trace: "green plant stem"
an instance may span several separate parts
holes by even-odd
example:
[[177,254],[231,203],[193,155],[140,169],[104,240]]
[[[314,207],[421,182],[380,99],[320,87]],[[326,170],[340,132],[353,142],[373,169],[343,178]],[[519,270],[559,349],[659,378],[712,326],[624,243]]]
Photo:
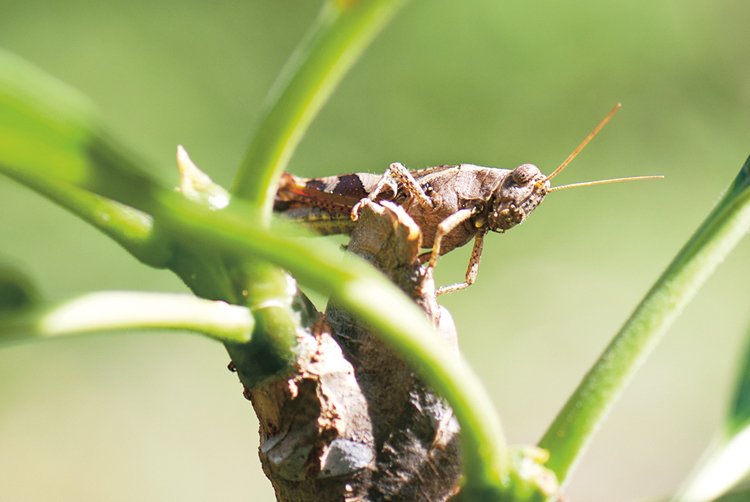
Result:
[[269,104],[252,139],[235,181],[233,191],[235,196],[249,201],[252,205],[261,209],[260,215],[265,225],[269,223],[278,179],[311,122],[341,79],[380,30],[403,4],[406,0],[359,0],[355,1],[331,0],[325,3],[313,29],[300,45],[275,84],[269,99]]
[[[284,274],[265,263],[247,265],[244,286],[230,280],[223,258],[207,247],[195,253],[192,244],[163,231],[154,218],[160,209],[155,203],[159,196],[182,197],[156,181],[142,170],[149,165],[135,157],[105,132],[92,105],[79,93],[30,64],[11,54],[0,51],[0,172],[46,196],[106,233],[142,262],[155,267],[168,267],[178,274],[192,290],[206,298],[221,299],[240,304],[246,299],[255,304],[291,304]],[[256,324],[266,347],[280,360],[278,367],[294,356],[293,349],[297,327],[295,314],[283,306],[258,309]],[[236,354],[241,350],[229,349]]]
[[[301,283],[333,297],[353,313],[368,321],[381,336],[395,347],[405,350],[409,360],[421,362],[414,368],[450,402],[461,425],[467,491],[492,492],[508,485],[510,462],[502,427],[485,390],[469,367],[446,348],[420,310],[405,295],[362,260],[344,254],[336,245],[319,240],[313,243],[290,238],[284,227],[276,224],[272,230],[250,222],[263,221],[257,212],[268,209],[277,173],[284,165],[277,160],[265,163],[273,168],[250,173],[259,167],[250,155],[240,179],[253,177],[262,171],[264,178],[254,189],[242,188],[239,193],[255,190],[255,207],[236,200],[226,209],[215,212],[163,187],[136,167],[140,164],[103,134],[86,107],[60,105],[79,102],[79,96],[28,64],[0,59],[0,170],[25,184],[28,172],[70,184],[127,205],[149,215],[183,248],[169,265],[188,283],[225,298],[232,294],[216,282],[228,279],[219,261],[196,262],[196,257],[227,253],[238,258],[264,261],[291,271]],[[352,3],[337,15],[353,15],[348,22],[333,23],[313,45],[322,59],[299,73],[308,72],[318,90],[307,96],[304,86],[293,92],[307,111],[292,129],[297,141],[306,124],[365,43],[401,1],[365,0]],[[270,307],[260,291],[250,301],[272,317],[255,319],[259,325],[287,324],[289,317],[274,318],[279,307]],[[276,127],[282,127],[294,107],[289,103],[287,112],[273,112]],[[286,139],[281,147],[261,146],[289,155],[294,143]],[[48,90],[59,110],[55,113],[45,113]],[[22,75],[29,88],[1,77]],[[382,295],[375,306],[368,298],[375,291]],[[280,279],[269,286],[278,293],[283,285]],[[198,267],[198,279],[193,278],[194,266]],[[352,48],[343,48],[351,40]]]
[[[482,383],[467,363],[445,346],[417,308],[411,309],[413,303],[406,298],[399,298],[394,287],[378,278],[369,278],[360,276],[347,282],[333,296],[335,301],[357,315],[401,354],[408,354],[408,361],[419,361],[413,368],[449,402],[461,426],[461,449],[465,481],[463,490],[467,492],[497,493],[509,488],[510,455],[500,420]],[[406,304],[413,312],[405,312]]]
[[[171,191],[161,190],[153,193],[154,199],[131,200],[142,211],[151,214],[165,226],[165,232],[180,236],[182,242],[191,241],[195,254],[202,250],[225,251],[237,257],[248,257],[265,261],[289,270],[304,284],[326,294],[332,294],[337,301],[372,324],[378,333],[395,346],[406,350],[422,363],[417,369],[451,404],[463,428],[464,458],[468,486],[499,486],[507,480],[509,464],[507,448],[498,417],[490,404],[491,400],[469,367],[439,343],[432,327],[418,308],[408,298],[365,262],[343,252],[337,246],[321,240],[311,243],[288,237],[289,230],[278,224],[273,230],[260,228],[250,223],[256,221],[251,208],[238,204],[221,211],[212,211]],[[279,320],[277,307],[271,308],[259,313],[270,317],[255,320],[269,325],[287,322],[285,317]],[[381,296],[376,307],[369,301],[372,291],[379,291]]]
[[[329,1],[324,4],[317,21],[288,62],[270,93],[267,106],[236,177],[233,191],[236,198],[247,199],[253,207],[258,208],[256,218],[261,225],[269,225],[278,179],[310,124],[337,85],[365,48],[405,0],[359,0],[355,1]],[[253,262],[229,265],[240,272],[245,282],[239,286],[256,317],[258,328],[256,338],[281,361],[296,341],[297,322],[289,307],[296,289],[288,287],[288,278],[269,263]]]
[[550,451],[551,457],[547,465],[563,481],[632,375],[647,356],[660,338],[696,293],[698,289],[750,228],[750,161],[749,157],[727,193],[675,258],[645,297],[569,399],[541,440],[540,446]]
[[46,177],[57,179],[134,207],[153,197],[152,193],[164,189],[139,167],[144,164],[106,135],[102,129],[99,118],[86,98],[68,86],[14,55],[0,50],[0,171],[27,184],[35,183],[37,189]]
[[194,331],[228,344],[243,344],[249,342],[254,325],[254,321],[248,309],[223,302],[206,300],[185,294],[146,293],[140,292],[100,292],[84,295],[52,306],[20,311],[14,314],[7,314],[0,317],[0,343],[15,342],[43,338],[50,338],[107,331],[142,329],[161,329]]
[[289,271],[302,283],[322,293],[332,295],[333,300],[369,323],[380,336],[411,361],[419,361],[415,368],[451,405],[462,427],[462,454],[467,487],[507,488],[510,463],[508,449],[499,419],[483,386],[470,367],[452,353],[440,339],[423,313],[410,299],[364,261],[354,256],[346,254],[335,245],[318,239],[314,244],[285,236],[283,231],[263,229],[248,223],[247,213],[252,211],[236,205],[220,212],[212,212],[186,200],[170,196],[162,200],[165,208],[159,212],[170,229],[234,256],[265,260]]
[[165,235],[161,235],[154,231],[153,219],[147,214],[128,206],[100,196],[60,180],[42,175],[37,171],[18,172],[15,178],[90,224],[111,238],[143,263],[156,268],[165,268],[171,257],[172,251],[171,242],[167,240]]

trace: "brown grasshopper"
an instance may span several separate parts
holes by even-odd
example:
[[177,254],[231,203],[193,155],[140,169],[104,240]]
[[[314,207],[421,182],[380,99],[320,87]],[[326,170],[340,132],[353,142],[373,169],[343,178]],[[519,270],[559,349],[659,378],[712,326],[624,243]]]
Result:
[[654,179],[662,176],[647,176],[602,180],[551,187],[550,180],[560,173],[596,135],[620,108],[618,103],[560,166],[547,177],[533,164],[523,164],[512,170],[478,166],[470,164],[445,165],[410,171],[399,163],[392,163],[383,176],[361,173],[311,179],[300,178],[288,173],[282,176],[276,196],[274,210],[286,217],[302,222],[322,234],[350,233],[358,217],[359,209],[365,200],[376,202],[389,201],[401,206],[418,225],[423,235],[422,246],[432,250],[421,257],[433,269],[439,256],[464,245],[474,238],[474,244],[464,282],[442,287],[436,293],[441,294],[466,288],[476,280],[485,235],[490,231],[502,233],[519,224],[539,205],[550,192],[573,187],[640,179]]

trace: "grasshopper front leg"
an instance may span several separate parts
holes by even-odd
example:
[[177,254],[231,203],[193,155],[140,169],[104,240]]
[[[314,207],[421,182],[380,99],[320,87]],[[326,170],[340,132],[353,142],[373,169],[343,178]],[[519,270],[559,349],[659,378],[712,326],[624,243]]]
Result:
[[[388,189],[392,191],[395,197],[398,193],[400,188],[403,188],[411,198],[415,199],[419,205],[426,209],[432,209],[434,205],[433,202],[427,195],[408,169],[402,163],[392,163],[373,189],[368,195],[366,199],[375,202],[378,196]],[[363,200],[354,205],[351,211],[351,219],[355,222],[358,218],[360,209],[365,198]]]
[[475,282],[478,272],[481,255],[483,248],[483,242],[487,231],[485,230],[478,233],[475,238],[468,267],[465,276],[465,281],[461,283],[457,283],[437,288],[436,295],[440,295],[457,291],[465,288],[471,285]]
[[[448,234],[476,214],[476,209],[470,209],[466,208],[458,211],[445,218],[437,227],[431,252],[428,264],[428,270],[434,268],[440,255],[443,238]],[[459,290],[467,287],[473,283],[477,276],[479,263],[483,246],[483,240],[487,230],[480,230],[476,235],[471,257],[465,278],[465,282],[442,287],[437,290],[438,295]]]

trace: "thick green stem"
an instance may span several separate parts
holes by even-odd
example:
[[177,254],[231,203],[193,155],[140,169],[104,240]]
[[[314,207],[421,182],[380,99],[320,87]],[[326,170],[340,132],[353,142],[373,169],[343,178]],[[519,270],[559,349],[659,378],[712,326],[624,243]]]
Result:
[[350,280],[333,292],[333,300],[362,319],[409,361],[418,361],[414,368],[434,388],[448,401],[461,425],[461,436],[463,468],[465,479],[464,490],[470,492],[493,493],[499,494],[503,489],[508,489],[510,462],[509,450],[498,415],[480,380],[470,367],[460,356],[456,356],[436,335],[421,311],[389,283],[385,283],[382,279],[361,276]]
[[[253,207],[258,208],[256,216],[261,225],[269,225],[278,179],[310,124],[337,85],[365,48],[405,0],[359,0],[355,1],[329,1],[325,3],[316,23],[290,59],[270,93],[267,106],[235,180],[234,193],[237,198],[247,199]],[[240,272],[239,276],[246,278],[238,286],[256,316],[258,329],[256,338],[283,362],[283,355],[293,353],[290,349],[296,341],[297,321],[289,307],[296,289],[288,287],[288,279],[283,272],[268,264],[254,261],[249,263],[231,264],[230,268]]]
[[332,243],[318,240],[314,244],[285,236],[282,225],[269,230],[252,225],[245,215],[251,212],[250,208],[232,207],[220,212],[213,212],[181,198],[169,196],[163,200],[164,208],[159,212],[170,230],[193,238],[195,242],[211,243],[211,247],[235,256],[265,260],[289,271],[302,283],[324,294],[330,294],[335,301],[369,323],[375,331],[410,361],[419,361],[415,368],[451,405],[462,427],[463,457],[467,486],[496,488],[507,486],[510,465],[509,454],[498,416],[491,405],[492,401],[474,372],[444,345],[422,312],[407,296],[361,259],[345,253]]
[[[37,93],[11,83],[7,93],[0,78],[0,168],[23,182],[22,173],[40,169],[39,173],[131,206],[152,217],[183,251],[188,244],[190,255],[179,252],[170,265],[187,280],[223,297],[231,293],[216,285],[212,277],[222,272],[221,262],[213,259],[197,269],[209,276],[205,282],[192,278],[196,269],[190,266],[195,256],[233,256],[237,266],[263,261],[290,270],[300,282],[328,295],[370,323],[381,336],[413,361],[421,361],[416,368],[451,404],[462,426],[463,456],[466,467],[466,486],[475,492],[493,492],[509,483],[509,455],[500,424],[489,397],[469,367],[440,343],[432,327],[414,303],[363,261],[344,255],[338,247],[325,241],[306,242],[288,237],[279,225],[271,230],[260,224],[264,218],[257,213],[270,211],[276,177],[315,112],[367,42],[403,0],[363,0],[327,6],[330,25],[311,38],[310,58],[304,61],[276,101],[288,103],[270,108],[268,126],[264,120],[261,130],[272,131],[258,145],[258,154],[251,148],[237,184],[237,194],[256,203],[251,207],[239,200],[223,211],[212,210],[160,186],[136,167],[134,161],[105,137],[86,110],[71,106],[50,115],[37,99]],[[281,279],[268,284],[272,292],[247,291],[249,303],[262,313],[256,324],[267,326],[291,321],[288,310],[282,318],[274,316],[287,304],[269,305],[279,293],[286,300]],[[7,67],[28,73],[29,82],[48,84],[64,104],[70,92],[41,72],[12,60]],[[252,274],[245,273],[233,292],[243,294],[243,288],[252,283]],[[367,298],[378,291],[377,305]],[[257,185],[246,181],[260,175]],[[295,98],[286,102],[285,93]],[[232,280],[231,273],[221,278]]]
[[239,170],[233,189],[235,195],[249,201],[252,205],[261,209],[260,214],[263,222],[269,222],[278,179],[311,122],[334,89],[362,52],[397,10],[406,0],[331,0],[326,2],[312,31],[302,42],[275,85],[269,99],[269,105],[264,113]]
[[750,228],[750,157],[746,162],[728,192],[683,248],[639,305],[570,398],[541,440],[540,446],[550,451],[551,457],[548,465],[558,476],[562,483],[613,404],[635,371],[647,356],[663,334],[693,297],[704,282]]
[[247,308],[228,304],[224,302],[204,300],[191,295],[135,292],[101,292],[85,295],[48,307],[20,311],[14,314],[6,314],[0,317],[0,343],[24,341],[34,339],[59,337],[89,333],[139,329],[161,329],[194,331],[228,344],[243,344],[249,342],[254,325],[254,321]]

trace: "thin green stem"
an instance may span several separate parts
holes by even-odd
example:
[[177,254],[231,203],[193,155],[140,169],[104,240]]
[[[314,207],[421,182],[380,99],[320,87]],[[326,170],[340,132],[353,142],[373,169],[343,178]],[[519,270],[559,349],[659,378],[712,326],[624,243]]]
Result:
[[254,321],[247,308],[216,301],[204,300],[191,295],[135,292],[101,292],[85,295],[48,307],[21,311],[0,317],[0,344],[44,338],[52,338],[89,333],[139,329],[161,329],[194,331],[228,344],[243,344],[249,342],[254,325]]
[[134,160],[102,132],[98,117],[87,99],[63,83],[10,53],[0,51],[0,172],[36,190],[106,233],[140,260],[152,266],[163,267],[169,259],[171,242],[165,242],[166,236],[155,233],[150,216],[134,209],[145,206],[155,192],[166,190],[136,166],[143,162]]
[[304,39],[280,76],[271,93],[268,106],[251,141],[234,184],[233,193],[261,209],[260,215],[265,225],[269,222],[278,179],[311,122],[339,82],[371,41],[406,0],[359,0],[355,1],[331,0],[326,2],[311,33]]
[[16,172],[14,178],[48,198],[98,229],[111,238],[143,263],[156,268],[164,268],[171,258],[172,248],[165,235],[160,235],[154,231],[153,219],[147,214],[118,202],[100,196],[63,181],[48,176],[40,175],[38,171],[25,170]]
[[704,282],[750,228],[750,157],[746,162],[728,192],[683,248],[642,301],[567,402],[541,440],[540,446],[549,450],[551,455],[548,467],[556,473],[561,482],[565,479],[609,410],[635,371],[648,355],[663,334],[693,297]]
[[[290,59],[270,93],[267,106],[236,177],[234,191],[235,197],[246,199],[258,210],[256,216],[261,225],[269,225],[278,179],[310,124],[337,85],[365,48],[405,0],[359,0],[355,1],[329,1],[325,3],[316,23]],[[230,265],[246,280],[239,286],[253,310],[258,323],[257,340],[266,344],[269,350],[280,356],[291,353],[290,348],[296,341],[297,322],[289,308],[292,299],[286,275],[267,263],[254,262]]]
[[[200,187],[179,195],[158,183],[142,169],[148,165],[136,158],[103,130],[99,118],[86,98],[56,79],[13,55],[0,51],[0,171],[51,199],[109,235],[138,259],[153,267],[170,267],[192,289],[207,298],[222,299],[238,303],[248,298],[254,303],[289,305],[282,272],[265,263],[257,263],[255,273],[247,274],[246,285],[239,285],[230,279],[224,259],[213,250],[205,248],[195,253],[193,245],[163,231],[158,222],[159,207],[155,202],[161,193],[173,197],[196,197]],[[280,365],[292,357],[297,329],[296,318],[290,308],[260,308],[257,313],[258,339],[278,357]],[[243,297],[242,292],[250,294],[258,291],[276,296]],[[219,189],[206,178],[204,190]],[[205,194],[204,205],[212,202],[211,194]],[[185,154],[182,165],[191,163]],[[183,174],[199,176],[196,172]]]
[[480,380],[470,367],[460,356],[456,356],[438,337],[421,312],[395,288],[380,278],[360,277],[347,282],[333,294],[333,299],[363,320],[401,354],[407,355],[408,361],[419,361],[413,368],[449,402],[461,426],[462,453],[465,481],[463,489],[468,492],[497,493],[508,488],[510,457],[508,447],[498,415]]
[[[73,106],[48,115],[34,91],[22,95],[5,93],[0,78],[0,168],[24,183],[23,173],[39,169],[39,176],[47,176],[119,202],[152,216],[184,251],[189,244],[189,255],[180,252],[173,260],[184,279],[223,296],[231,294],[218,286],[213,279],[192,279],[191,263],[195,257],[229,255],[237,257],[237,266],[260,260],[290,270],[301,283],[332,296],[355,314],[368,321],[385,340],[404,351],[407,359],[421,362],[416,368],[451,404],[461,424],[467,489],[490,492],[508,485],[510,465],[509,455],[500,424],[487,393],[469,367],[446,349],[418,307],[364,261],[345,255],[337,246],[323,241],[312,243],[290,238],[282,226],[275,225],[272,230],[249,222],[263,221],[258,212],[269,211],[277,176],[312,116],[370,38],[403,0],[363,0],[329,5],[330,26],[312,37],[310,56],[291,77],[277,102],[288,103],[269,113],[273,120],[260,129],[287,131],[279,136],[276,131],[256,146],[261,153],[250,153],[237,184],[239,194],[256,202],[254,207],[235,200],[228,209],[213,211],[165,188],[143,173],[123,150],[107,139],[87,113]],[[270,315],[256,320],[259,325],[288,324],[288,315],[278,319],[271,310],[286,307],[283,302],[275,307],[267,302],[283,294],[281,279],[267,285],[273,291],[253,293],[250,303]],[[59,90],[60,84],[38,70],[21,65],[32,83],[38,80]],[[222,262],[212,259],[198,270],[211,276]],[[376,306],[368,299],[374,290],[380,295]],[[258,184],[242,181],[261,176]],[[295,98],[288,102],[282,95],[290,93]],[[294,110],[299,106],[306,110],[298,116]],[[110,322],[109,312],[100,325]],[[118,311],[135,311],[121,306]],[[59,94],[62,102],[70,96]],[[37,337],[49,332],[39,330]]]

